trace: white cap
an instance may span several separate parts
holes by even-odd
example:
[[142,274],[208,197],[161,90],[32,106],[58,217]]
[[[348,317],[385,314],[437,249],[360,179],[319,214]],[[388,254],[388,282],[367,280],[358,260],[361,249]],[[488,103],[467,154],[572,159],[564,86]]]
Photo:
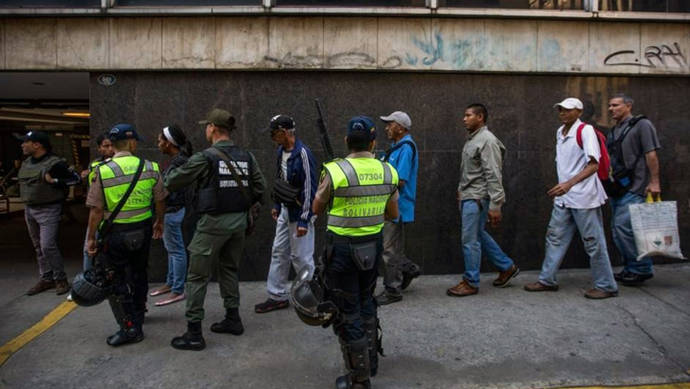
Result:
[[380,119],[385,122],[395,122],[399,124],[406,129],[409,130],[411,129],[411,120],[408,114],[404,112],[400,111],[396,111],[387,116],[381,116]]
[[566,109],[574,109],[583,110],[583,104],[579,99],[571,97],[569,97],[558,103],[554,105],[554,108],[560,106]]

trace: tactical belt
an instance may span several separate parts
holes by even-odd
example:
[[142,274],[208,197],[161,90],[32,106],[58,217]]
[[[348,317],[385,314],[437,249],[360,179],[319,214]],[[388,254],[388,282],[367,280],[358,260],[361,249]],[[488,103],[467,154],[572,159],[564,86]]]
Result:
[[339,235],[329,231],[327,235],[327,240],[329,244],[336,243],[348,243],[346,244],[355,243],[364,243],[374,241],[382,238],[382,234],[381,232],[374,234],[363,236],[345,236]]

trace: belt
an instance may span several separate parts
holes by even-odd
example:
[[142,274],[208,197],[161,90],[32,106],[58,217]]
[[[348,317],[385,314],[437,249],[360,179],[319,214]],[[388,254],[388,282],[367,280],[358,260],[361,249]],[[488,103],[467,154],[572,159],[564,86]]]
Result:
[[378,240],[382,238],[382,233],[378,233],[370,235],[362,236],[345,236],[339,235],[329,231],[327,235],[327,241],[330,243],[362,243],[374,241]]

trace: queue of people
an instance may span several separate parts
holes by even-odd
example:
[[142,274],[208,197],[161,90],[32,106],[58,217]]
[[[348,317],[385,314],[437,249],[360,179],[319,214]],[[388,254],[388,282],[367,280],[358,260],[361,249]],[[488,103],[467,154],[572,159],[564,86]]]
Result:
[[[337,388],[368,388],[377,370],[377,356],[381,351],[377,306],[401,302],[405,288],[420,274],[420,268],[405,255],[405,229],[414,221],[419,155],[412,134],[412,120],[406,112],[398,111],[380,117],[392,146],[382,155],[375,156],[377,127],[371,117],[355,116],[347,124],[348,156],[325,163],[317,180],[316,158],[299,137],[294,119],[286,115],[273,116],[266,131],[276,146],[271,214],[276,224],[267,283],[267,299],[255,305],[256,314],[289,307],[292,300],[304,322],[332,325],[339,340],[348,373],[337,380]],[[212,273],[216,270],[226,317],[210,326],[211,332],[241,335],[244,331],[238,308],[240,303],[238,271],[244,245],[268,185],[254,156],[232,141],[235,119],[229,112],[215,108],[201,122],[210,146],[193,154],[187,135],[176,125],[167,125],[158,136],[158,149],[172,159],[162,171],[157,164],[135,156],[139,137],[133,125],[119,124],[97,140],[100,155],[82,175],[89,187],[86,205],[90,207],[84,262],[85,271],[98,261],[108,264],[113,287],[108,299],[120,329],[106,340],[111,347],[142,341],[148,282],[146,269],[151,239],[163,238],[169,259],[166,283],[149,294],[162,297],[157,307],[186,300],[186,332],[170,341],[173,348],[184,350],[205,349],[202,327],[206,289]],[[575,233],[579,232],[589,259],[593,284],[584,296],[595,300],[617,296],[618,284],[637,286],[654,276],[650,258],[638,262],[627,205],[642,202],[647,193],[659,195],[658,137],[650,120],[632,115],[633,99],[621,94],[609,99],[609,110],[616,124],[605,140],[592,126],[580,120],[584,104],[573,96],[553,105],[562,124],[555,132],[557,182],[546,194],[554,199],[541,272],[537,280],[523,286],[529,292],[558,291],[557,272]],[[462,119],[468,135],[462,150],[461,175],[457,190],[465,271],[459,284],[447,289],[448,296],[465,297],[479,293],[479,271],[483,253],[500,271],[492,286],[505,288],[521,272],[514,259],[505,253],[485,228],[499,226],[507,199],[502,180],[506,147],[488,127],[489,111],[482,103],[468,104]],[[59,158],[50,153],[48,137],[32,131],[23,138],[22,148],[28,157],[18,175],[26,204],[26,221],[39,261],[40,281],[26,293],[33,295],[54,287],[59,295],[70,290],[55,239],[66,180],[70,172]],[[614,242],[626,264],[621,273],[613,274],[605,238],[601,208],[609,198],[611,205]],[[326,249],[315,253],[315,218],[326,213]],[[182,222],[192,206],[199,216],[191,243],[183,240]],[[311,306],[294,292],[303,286],[325,289]],[[380,266],[384,277],[384,290],[373,297]],[[291,290],[288,278],[291,267],[300,277]],[[599,174],[610,156],[610,176]],[[309,280],[320,280],[320,285],[308,285]],[[75,302],[86,297],[76,292]]]

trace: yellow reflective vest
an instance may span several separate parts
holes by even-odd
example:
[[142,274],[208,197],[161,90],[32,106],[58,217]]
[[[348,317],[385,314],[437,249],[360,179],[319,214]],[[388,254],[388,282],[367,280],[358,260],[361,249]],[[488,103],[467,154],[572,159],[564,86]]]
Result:
[[327,229],[335,234],[343,236],[365,236],[379,233],[383,229],[386,204],[389,198],[397,190],[398,180],[397,171],[388,163],[372,158],[346,158],[327,163],[323,166],[331,178],[333,186],[333,194],[332,203],[328,214]]
[[[140,159],[134,156],[123,156],[114,158],[98,167],[99,177],[101,183],[105,201],[105,214],[103,218],[107,219],[120,201],[127,190],[138,168]],[[113,223],[135,223],[151,218],[153,214],[153,188],[160,177],[158,163],[145,160],[144,169],[134,189],[115,219]]]

